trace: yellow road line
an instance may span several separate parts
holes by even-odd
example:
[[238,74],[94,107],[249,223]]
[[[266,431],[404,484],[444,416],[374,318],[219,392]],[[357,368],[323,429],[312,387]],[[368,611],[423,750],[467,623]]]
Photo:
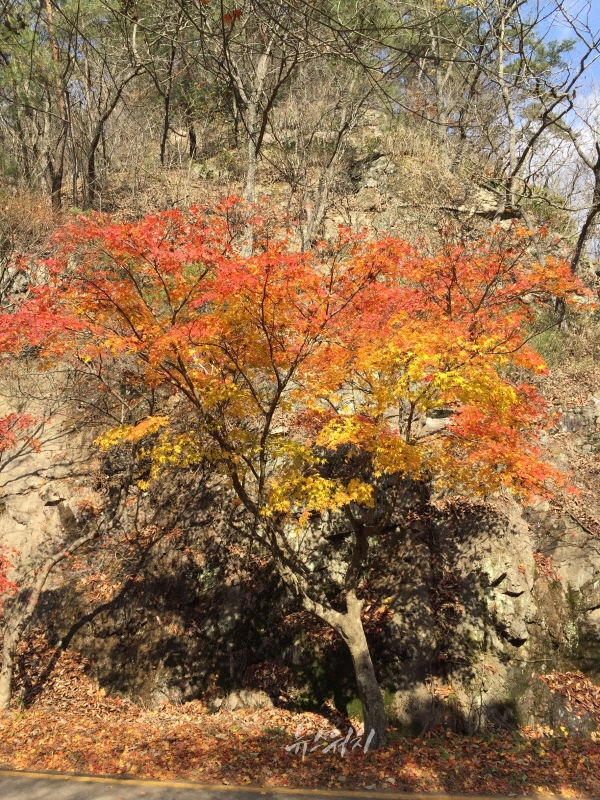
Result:
[[[387,800],[466,800],[557,800],[565,796],[548,794],[532,796],[471,795],[434,792],[428,793],[364,790],[359,789],[355,790],[304,789],[283,787],[266,787],[243,785],[210,784],[187,781],[181,781],[99,776],[64,773],[41,772],[0,769],[0,777],[47,779],[87,783],[112,784],[179,789],[195,789],[199,791],[221,791],[228,792],[235,791],[266,795],[284,794],[289,795],[305,795],[344,798],[366,797]],[[571,797],[567,800],[578,800]]]

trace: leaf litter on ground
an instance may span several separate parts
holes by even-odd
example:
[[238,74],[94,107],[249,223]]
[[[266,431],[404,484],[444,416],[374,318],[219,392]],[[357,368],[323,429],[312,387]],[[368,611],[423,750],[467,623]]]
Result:
[[[331,716],[329,708],[321,714],[277,708],[211,712],[199,699],[182,705],[168,704],[149,710],[128,700],[108,696],[87,673],[90,667],[78,654],[66,652],[56,655],[40,640],[22,650],[16,690],[25,708],[0,716],[0,763],[4,768],[134,776],[159,779],[183,779],[197,782],[276,787],[365,789],[514,795],[557,794],[567,797],[600,796],[600,746],[596,740],[552,735],[549,731],[494,732],[468,737],[437,729],[420,738],[403,737],[392,732],[387,749],[365,752],[358,747],[341,756],[338,748],[325,754],[322,747],[305,754],[290,747],[298,736],[313,739],[319,730],[328,736],[336,728],[344,736],[353,721]],[[579,674],[547,680],[559,694],[568,686],[569,694],[586,689]]]

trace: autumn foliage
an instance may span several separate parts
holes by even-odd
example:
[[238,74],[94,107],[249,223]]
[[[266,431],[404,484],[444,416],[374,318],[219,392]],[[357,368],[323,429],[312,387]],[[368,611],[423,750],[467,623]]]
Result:
[[23,413],[10,413],[0,419],[0,459],[3,453],[10,451],[19,446],[24,446],[35,450],[39,450],[39,441],[32,435],[39,421],[31,414]]
[[[524,496],[544,494],[557,475],[541,458],[535,436],[547,419],[543,400],[522,376],[547,369],[527,340],[537,309],[557,297],[580,302],[585,294],[565,263],[549,257],[542,267],[532,255],[531,232],[516,228],[475,243],[451,242],[436,256],[425,256],[403,241],[388,237],[374,240],[342,230],[335,246],[319,244],[313,252],[297,252],[292,234],[256,218],[253,252],[245,256],[234,221],[238,203],[232,198],[210,213],[200,208],[151,215],[136,223],[120,223],[101,216],[79,218],[62,229],[55,241],[55,257],[41,264],[37,285],[17,313],[1,319],[0,340],[5,351],[35,346],[43,363],[70,362],[108,393],[117,379],[141,399],[120,426],[114,427],[101,439],[104,446],[150,437],[154,475],[167,465],[184,465],[207,458],[219,463],[248,507],[264,516],[287,514],[300,523],[309,513],[352,503],[373,504],[380,475],[405,475],[431,481],[440,492],[485,494],[505,488]],[[361,455],[360,466],[337,475],[322,466],[327,453],[342,452]],[[176,396],[183,402],[149,406],[141,400],[151,391]],[[447,421],[439,426],[430,421],[440,415]]]
[[[340,229],[336,243],[319,243],[309,252],[299,252],[293,231],[277,228],[266,212],[250,221],[234,197],[210,212],[200,208],[150,215],[135,223],[120,223],[101,216],[80,217],[62,229],[54,241],[54,257],[43,262],[28,297],[14,313],[0,317],[0,349],[34,354],[41,366],[67,366],[86,393],[81,398],[113,420],[97,441],[105,448],[133,442],[147,473],[138,477],[143,489],[164,470],[211,462],[227,477],[245,517],[237,520],[270,557],[280,576],[305,610],[327,623],[346,642],[352,657],[366,729],[374,731],[373,748],[386,745],[387,718],[361,617],[364,601],[358,594],[372,539],[389,525],[405,481],[430,485],[439,496],[484,495],[506,490],[525,498],[546,495],[562,477],[541,459],[536,436],[549,420],[542,399],[525,377],[546,370],[544,363],[527,341],[538,310],[556,301],[583,303],[586,294],[565,263],[549,256],[542,267],[532,255],[532,234],[524,229],[496,230],[484,241],[469,243],[451,240],[436,256],[425,255],[404,241],[389,237],[375,239]],[[343,515],[347,532],[342,574],[313,569],[315,554],[323,558],[328,546],[313,521]],[[331,585],[338,589],[339,600],[332,599]]]

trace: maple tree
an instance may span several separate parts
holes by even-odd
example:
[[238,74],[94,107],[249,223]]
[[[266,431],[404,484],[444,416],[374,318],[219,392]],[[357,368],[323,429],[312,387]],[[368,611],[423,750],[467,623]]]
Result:
[[98,440],[106,448],[133,441],[151,466],[141,488],[167,470],[210,460],[226,475],[238,501],[230,524],[267,551],[283,580],[307,610],[328,623],[342,638],[351,652],[367,730],[375,730],[373,748],[386,744],[386,714],[363,627],[361,591],[371,540],[390,526],[395,509],[410,483],[428,483],[440,496],[483,495],[506,490],[525,497],[546,495],[560,475],[542,460],[535,434],[547,421],[543,400],[521,375],[546,370],[543,360],[527,343],[537,308],[558,298],[577,304],[586,299],[584,290],[563,261],[550,257],[540,266],[531,253],[532,234],[524,229],[496,230],[483,242],[450,242],[435,256],[424,255],[404,241],[388,237],[374,240],[342,229],[336,244],[319,243],[311,252],[298,252],[291,231],[277,230],[266,216],[253,219],[250,249],[236,199],[231,197],[212,212],[198,207],[149,215],[135,223],[117,222],[98,215],[75,219],[56,236],[54,257],[41,264],[43,275],[15,313],[0,318],[0,346],[11,352],[23,347],[18,331],[28,330],[41,364],[69,362],[113,402],[115,424]]
[[15,457],[29,451],[38,451],[40,446],[39,441],[36,437],[42,426],[37,418],[28,413],[19,413],[11,412],[0,419],[0,469],[4,467],[7,458]]

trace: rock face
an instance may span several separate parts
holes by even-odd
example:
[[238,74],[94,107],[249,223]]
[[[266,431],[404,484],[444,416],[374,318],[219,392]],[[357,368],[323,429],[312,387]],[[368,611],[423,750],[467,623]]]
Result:
[[225,698],[216,698],[212,705],[215,710],[220,710],[231,711],[249,709],[272,708],[274,703],[267,693],[263,691],[251,691],[243,689],[238,692],[232,692]]
[[581,494],[552,504],[544,501],[524,509],[511,502],[495,503],[496,513],[484,508],[453,508],[433,519],[428,548],[423,547],[423,531],[398,555],[404,562],[419,559],[394,618],[398,640],[403,635],[407,648],[401,673],[404,683],[396,693],[392,707],[402,725],[418,730],[442,720],[469,732],[492,722],[562,726],[574,733],[590,733],[600,720],[573,711],[567,703],[549,692],[536,675],[579,668],[597,683],[600,676],[600,545],[598,469],[600,406],[597,395],[585,393],[583,385],[578,402],[558,409],[560,415],[546,441],[549,457],[563,468],[569,468]]
[[77,532],[78,519],[87,505],[100,502],[92,486],[91,474],[94,464],[90,449],[91,437],[77,432],[60,417],[42,425],[36,435],[39,440],[39,451],[25,446],[0,466],[0,543],[18,552],[13,559],[25,569],[38,562],[40,556],[51,550]]
[[[580,731],[583,722],[562,707],[534,674],[578,668],[597,680],[600,655],[600,530],[595,531],[595,509],[588,505],[588,517],[543,502],[525,511],[512,501],[497,499],[492,505],[433,506],[424,514],[401,508],[396,523],[375,546],[369,588],[375,598],[366,627],[391,717],[403,728],[418,732],[441,722],[466,732],[491,724],[560,724]],[[245,550],[229,536],[224,489],[209,475],[182,475],[179,482],[153,494],[133,494],[140,533],[133,537],[133,515],[107,550],[92,553],[92,566],[65,571],[51,582],[41,605],[41,617],[51,642],[79,650],[93,663],[99,682],[110,692],[122,693],[150,704],[207,696],[227,708],[249,708],[289,701],[318,704],[332,695],[340,708],[352,703],[355,692],[350,660],[342,643],[296,608],[266,560]],[[93,490],[90,443],[56,423],[40,453],[28,453],[2,472],[2,542],[19,549],[26,560],[77,527],[81,507],[98,500]],[[600,400],[591,399],[565,414],[547,441],[553,457],[583,458],[587,476],[597,457],[596,421],[600,412]],[[112,462],[102,468],[113,473],[121,467]]]

